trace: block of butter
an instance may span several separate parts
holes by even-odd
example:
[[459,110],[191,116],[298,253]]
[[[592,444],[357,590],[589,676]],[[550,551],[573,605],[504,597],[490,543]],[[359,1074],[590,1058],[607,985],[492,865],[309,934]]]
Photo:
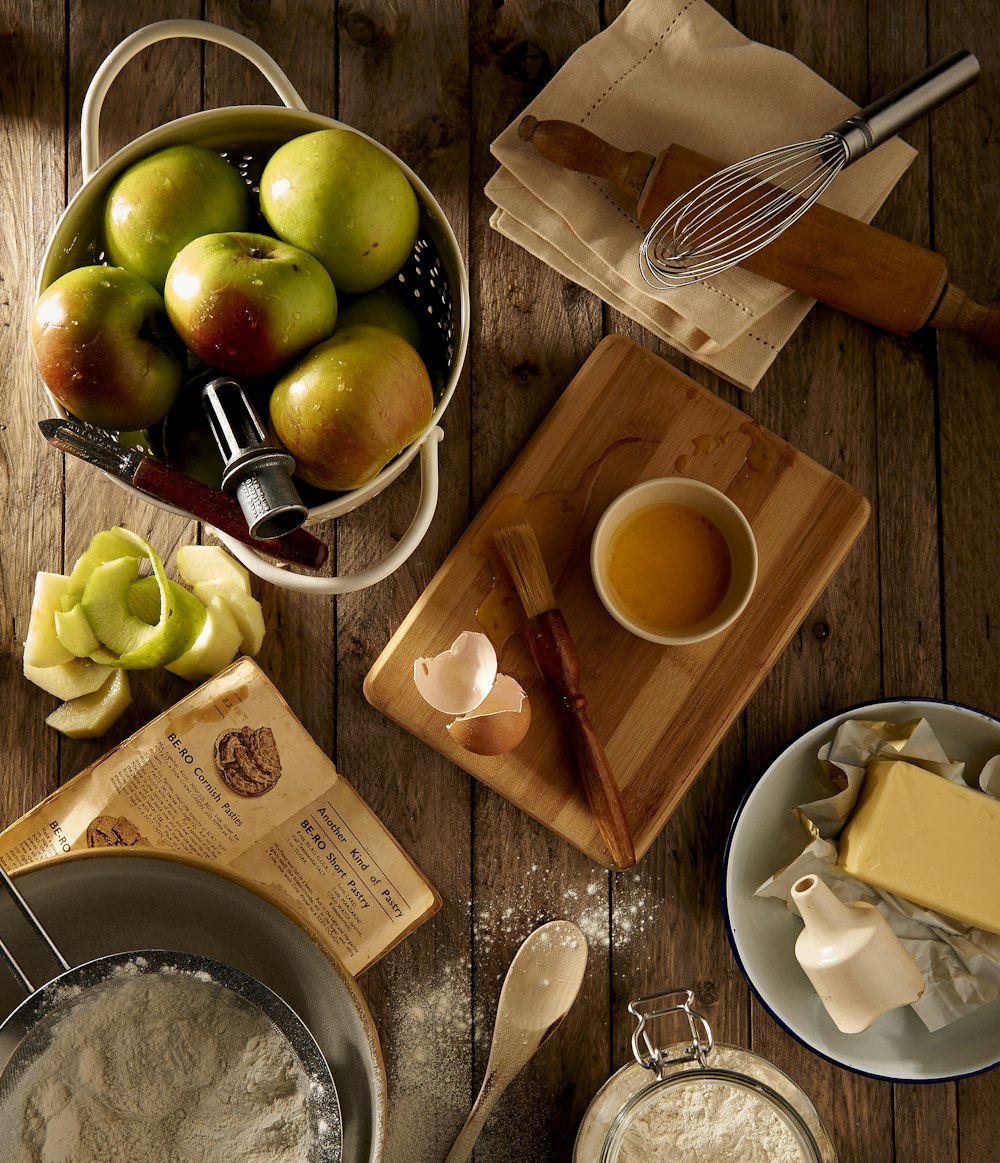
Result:
[[854,878],[971,925],[1000,934],[1000,800],[902,761],[877,760],[868,765],[862,792],[838,840],[838,866]]

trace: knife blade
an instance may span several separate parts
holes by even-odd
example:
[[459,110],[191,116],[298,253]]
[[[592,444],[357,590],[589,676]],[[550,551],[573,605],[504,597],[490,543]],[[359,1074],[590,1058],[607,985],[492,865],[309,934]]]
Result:
[[50,418],[39,421],[39,428],[47,440],[60,451],[75,456],[132,485],[149,496],[181,509],[266,555],[288,563],[318,570],[326,561],[329,551],[325,543],[302,527],[278,538],[260,539],[251,535],[239,503],[232,497],[156,460],[138,450],[125,447],[110,437],[71,419]]
[[[961,332],[1000,353],[1000,309],[979,304],[949,281],[945,257],[818,203],[762,250],[740,262],[741,267],[897,335],[909,336],[924,326]],[[660,213],[676,198],[723,167],[721,163],[673,143],[656,156],[638,150],[625,151],[579,125],[561,120],[541,120],[527,115],[517,129],[521,140],[533,144],[547,159],[564,168],[608,180],[635,202],[638,223],[648,230]]]

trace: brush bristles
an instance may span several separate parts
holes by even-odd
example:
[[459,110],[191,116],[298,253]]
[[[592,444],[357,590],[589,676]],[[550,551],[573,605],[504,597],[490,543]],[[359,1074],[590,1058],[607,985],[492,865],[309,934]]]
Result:
[[522,603],[529,618],[554,609],[556,604],[553,590],[534,530],[529,523],[525,522],[517,525],[501,528],[494,532],[494,541],[510,573]]

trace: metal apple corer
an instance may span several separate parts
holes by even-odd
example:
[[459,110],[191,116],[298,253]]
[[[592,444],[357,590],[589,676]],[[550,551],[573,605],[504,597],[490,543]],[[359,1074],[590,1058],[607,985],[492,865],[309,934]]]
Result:
[[[369,136],[328,116],[310,112],[276,61],[251,40],[227,28],[200,20],[174,19],[151,24],[132,33],[113,50],[96,71],[84,98],[81,121],[82,184],[61,215],[46,249],[37,284],[38,294],[71,268],[103,261],[100,224],[104,198],[117,176],[142,157],[171,145],[194,144],[216,150],[232,159],[252,186],[273,150],[293,138],[319,129],[338,128],[357,133],[392,158],[404,171],[420,203],[420,227],[413,251],[391,286],[420,320],[424,343],[421,353],[434,387],[435,407],[425,429],[369,482],[349,492],[308,496],[306,526],[345,515],[379,494],[419,456],[421,491],[408,530],[382,559],[355,574],[327,576],[301,574],[268,561],[266,544],[259,551],[219,529],[214,532],[233,555],[260,578],[287,589],[326,594],[359,591],[388,577],[408,559],[426,534],[436,509],[439,489],[437,445],[445,436],[439,423],[456,389],[466,357],[471,322],[468,281],[459,245],[445,214],[425,184],[405,163]],[[175,38],[201,39],[233,49],[259,68],[284,105],[253,105],[207,110],[176,119],[141,136],[102,162],[100,157],[99,126],[102,107],[111,85],[129,60],[151,44]],[[109,473],[122,488],[167,511],[194,520],[196,515],[138,489]],[[61,418],[68,415],[46,389],[50,405]]]
[[305,1085],[302,1095],[309,1143],[303,1163],[341,1163],[343,1152],[343,1124],[337,1088],[329,1066],[311,1031],[292,1008],[264,983],[234,967],[201,955],[173,950],[145,949],[108,954],[72,967],[4,868],[0,865],[0,885],[14,903],[37,939],[59,966],[58,975],[36,987],[1,935],[0,955],[28,995],[0,1024],[0,1137],[6,1143],[19,1133],[17,1105],[18,1084],[52,1044],[53,1036],[64,1022],[72,1023],[75,1008],[102,990],[113,990],[115,985],[138,976],[162,973],[175,982],[182,979],[200,990],[217,990],[237,1007],[261,1015],[278,1031],[302,1071]]

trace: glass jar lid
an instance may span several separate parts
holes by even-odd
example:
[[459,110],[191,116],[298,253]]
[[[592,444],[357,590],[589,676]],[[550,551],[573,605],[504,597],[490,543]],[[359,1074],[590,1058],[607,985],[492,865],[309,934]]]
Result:
[[[833,1144],[810,1100],[786,1074],[762,1057],[736,1047],[716,1044],[707,1020],[695,1010],[693,990],[672,990],[628,1004],[636,1023],[632,1038],[633,1061],[617,1072],[596,1095],[582,1120],[574,1151],[574,1163],[790,1163],[837,1163]],[[649,1022],[678,1013],[686,1019],[691,1041],[661,1047],[650,1038]]]

